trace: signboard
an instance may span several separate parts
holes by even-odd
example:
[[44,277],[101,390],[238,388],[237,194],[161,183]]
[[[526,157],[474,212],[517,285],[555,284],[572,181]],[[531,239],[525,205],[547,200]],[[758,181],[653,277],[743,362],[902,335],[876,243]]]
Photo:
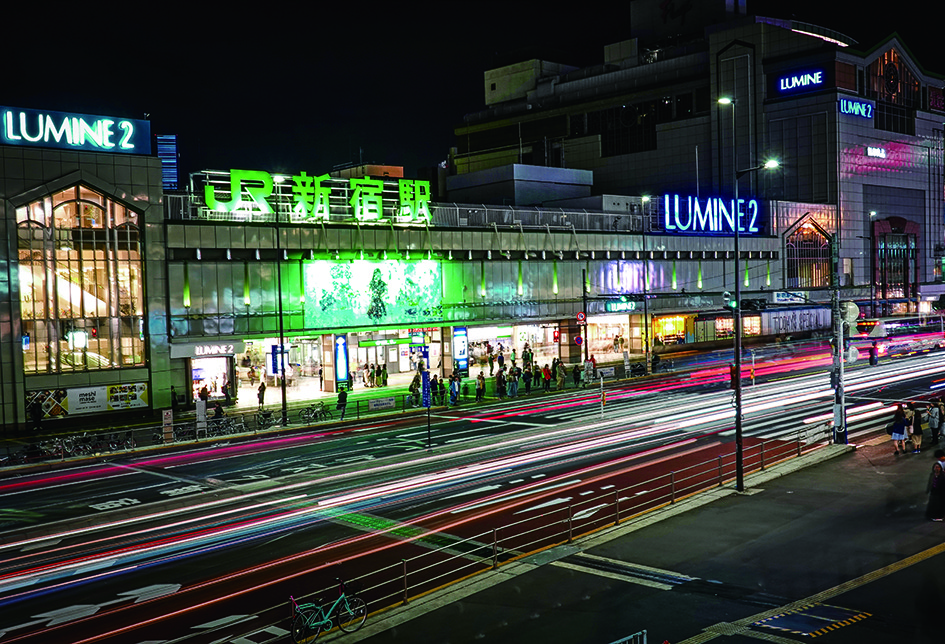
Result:
[[[271,363],[269,373],[275,375],[282,375],[283,363],[287,361],[287,357],[288,351],[284,345],[272,345],[271,348],[270,357]],[[286,360],[282,360],[282,356],[286,356]]]
[[422,400],[421,404],[423,407],[430,408],[432,403],[430,377],[429,371],[425,370],[421,373],[422,389]]
[[453,332],[452,349],[455,368],[459,375],[464,376],[469,376],[468,332],[466,327],[454,327]]
[[838,104],[838,109],[840,113],[860,117],[866,119],[873,119],[874,104],[864,101],[845,98],[840,98]]
[[200,343],[170,344],[170,357],[174,359],[179,358],[196,358],[222,356],[231,356],[245,352],[245,343],[242,341],[232,341],[234,342]]
[[149,407],[148,383],[130,383],[93,387],[32,391],[27,393],[27,406],[38,404],[43,408],[43,418],[54,418],[75,415],[91,414]]
[[334,340],[335,374],[335,379],[337,383],[348,383],[349,379],[349,371],[347,339],[345,335],[336,335]]
[[740,234],[758,234],[764,229],[760,202],[756,199],[739,199],[737,205],[734,199],[727,200],[720,197],[707,197],[701,200],[699,197],[665,194],[662,203],[663,211],[661,221],[665,232],[704,235],[723,235],[734,234],[736,224]]
[[599,377],[603,377],[606,378],[611,377],[615,377],[615,367],[612,366],[608,367],[601,367],[597,369],[597,373]]
[[151,155],[150,125],[148,121],[41,110],[0,107],[0,142],[4,145],[56,148],[83,151]]
[[802,68],[768,75],[769,92],[771,96],[786,96],[822,90],[834,86],[833,69],[813,67],[811,68]]
[[396,409],[396,397],[386,397],[382,398],[369,399],[368,403],[368,410],[373,411],[392,410]]
[[207,172],[203,196],[207,211],[239,215],[234,219],[247,220],[257,219],[268,221],[274,212],[286,212],[291,223],[317,223],[326,221],[332,216],[350,218],[363,222],[378,222],[392,220],[399,223],[426,222],[430,221],[430,186],[428,181],[408,179],[386,180],[367,177],[342,179],[324,175],[310,175],[304,171],[290,176],[285,181],[276,181],[271,173],[260,170],[231,169],[229,174]]
[[635,311],[638,304],[634,301],[611,300],[605,302],[605,311],[610,312],[628,312]]
[[808,300],[808,292],[780,292],[776,291],[773,295],[774,296],[773,301],[774,304],[805,304]]

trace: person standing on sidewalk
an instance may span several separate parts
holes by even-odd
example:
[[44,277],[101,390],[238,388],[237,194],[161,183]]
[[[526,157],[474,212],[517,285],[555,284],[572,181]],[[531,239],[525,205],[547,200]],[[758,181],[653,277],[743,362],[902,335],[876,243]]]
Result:
[[483,370],[482,369],[476,379],[476,402],[482,402],[484,398],[485,392],[485,379]]
[[338,396],[336,405],[336,409],[340,411],[340,420],[343,421],[345,415],[347,402],[348,392],[344,389],[340,389]]
[[[912,412],[911,421],[912,421],[911,428],[912,432],[911,435],[915,454],[920,453],[923,440],[923,430],[922,411],[914,403],[910,403],[909,408]],[[907,411],[907,419],[909,415]]]
[[258,403],[258,408],[261,412],[263,410],[265,397],[266,385],[264,381],[260,381],[260,384],[257,391]]
[[906,416],[901,404],[898,405],[890,428],[891,436],[895,448],[894,455],[897,456],[901,453],[905,455],[905,441],[907,437]]
[[931,437],[931,444],[938,444],[939,440],[941,423],[941,416],[940,401],[934,398],[932,402],[929,406],[927,411],[928,417],[928,421]]
[[926,512],[926,517],[932,521],[941,522],[945,516],[945,472],[941,463],[936,461],[933,466],[927,487],[927,491],[929,496]]

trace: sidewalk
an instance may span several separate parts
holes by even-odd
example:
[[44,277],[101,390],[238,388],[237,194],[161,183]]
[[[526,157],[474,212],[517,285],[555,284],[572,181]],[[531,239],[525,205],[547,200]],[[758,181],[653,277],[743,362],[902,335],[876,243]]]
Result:
[[731,486],[704,493],[601,532],[451,585],[402,607],[369,617],[364,628],[344,641],[387,642],[583,642],[608,644],[645,629],[650,642],[758,641],[797,642],[830,631],[830,642],[942,642],[940,613],[945,590],[945,524],[925,520],[925,487],[933,459],[932,451],[896,458],[884,437],[861,447],[829,446],[746,477],[746,492],[738,495]]

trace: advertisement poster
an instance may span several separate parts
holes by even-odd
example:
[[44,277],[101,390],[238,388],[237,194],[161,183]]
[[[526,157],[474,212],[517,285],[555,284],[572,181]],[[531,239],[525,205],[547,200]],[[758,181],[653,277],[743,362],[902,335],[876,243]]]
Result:
[[42,407],[44,419],[57,418],[66,416],[98,413],[148,407],[148,383],[131,383],[96,387],[33,391],[27,392],[27,407],[37,404]]
[[334,328],[350,326],[412,323],[439,320],[442,315],[442,276],[439,262],[430,260],[408,261],[379,261],[357,260],[349,262],[338,262],[326,260],[304,261],[305,322],[306,328]]

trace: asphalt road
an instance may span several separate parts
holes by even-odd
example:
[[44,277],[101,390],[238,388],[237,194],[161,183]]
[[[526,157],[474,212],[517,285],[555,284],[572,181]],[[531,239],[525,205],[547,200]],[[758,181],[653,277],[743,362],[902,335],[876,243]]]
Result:
[[[32,632],[39,642],[68,631],[70,639],[93,638],[121,624],[148,625],[148,639],[171,640],[187,635],[190,641],[219,639],[219,633],[204,624],[251,622],[261,608],[275,612],[287,595],[326,584],[336,572],[349,579],[431,550],[431,540],[403,530],[435,530],[439,541],[475,536],[527,509],[631,482],[654,471],[675,467],[665,457],[701,458],[682,452],[717,449],[729,439],[728,393],[693,377],[637,384],[609,391],[604,415],[592,391],[437,415],[430,432],[432,451],[426,451],[427,430],[423,425],[363,426],[332,436],[316,433],[252,444],[221,444],[206,452],[124,459],[54,474],[4,481],[0,486],[4,509],[4,557],[0,592],[0,641],[16,641]],[[821,374],[783,382],[775,380],[745,391],[748,437],[775,440],[796,436],[799,427],[817,425],[831,398]],[[929,370],[945,371],[942,359],[930,357],[862,373],[859,391],[864,398],[905,397],[928,391]],[[113,641],[143,641],[139,630],[112,634]],[[870,428],[883,420],[867,411],[859,423]],[[857,391],[856,377],[847,391]]]

